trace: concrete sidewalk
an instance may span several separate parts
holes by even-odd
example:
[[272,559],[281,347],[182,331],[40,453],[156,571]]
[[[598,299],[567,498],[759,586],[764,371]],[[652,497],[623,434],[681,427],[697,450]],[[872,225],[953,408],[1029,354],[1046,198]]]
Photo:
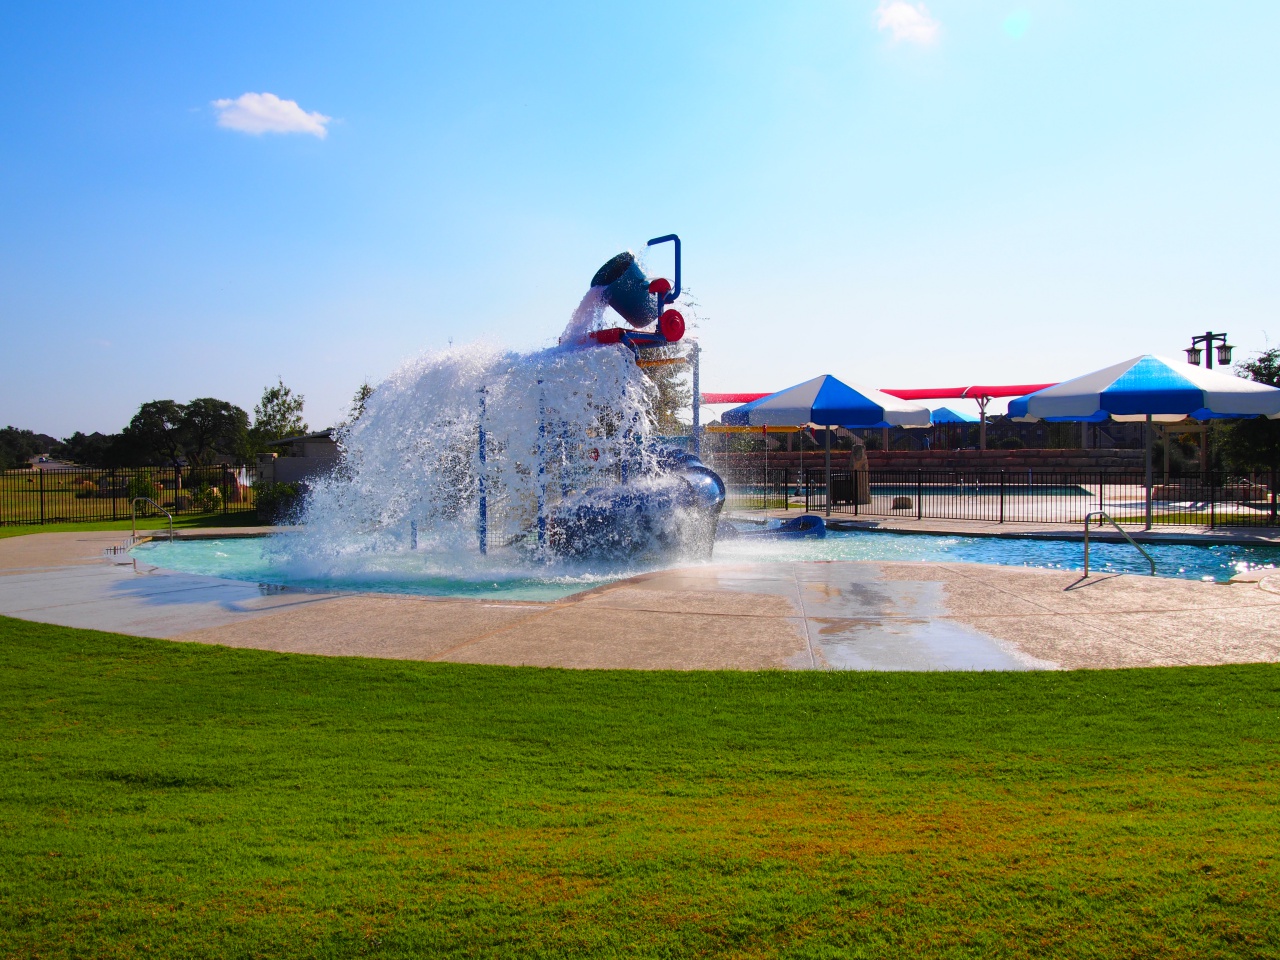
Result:
[[[1090,668],[1280,661],[1280,575],[1263,570],[1247,582],[1219,584],[1123,575],[1080,578],[1076,573],[954,563],[780,563],[694,566],[664,570],[598,588],[552,604],[303,591],[164,571],[140,563],[108,564],[100,553],[122,539],[114,532],[43,534],[0,540],[0,613],[51,623],[182,640],[301,653],[579,668],[678,669],[1025,669]],[[244,535],[244,527],[225,531],[198,531],[201,536]]]

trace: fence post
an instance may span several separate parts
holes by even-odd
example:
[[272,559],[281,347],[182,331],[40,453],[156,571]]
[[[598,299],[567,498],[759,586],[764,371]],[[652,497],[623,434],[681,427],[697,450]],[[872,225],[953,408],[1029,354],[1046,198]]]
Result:
[[40,520],[40,525],[44,525],[45,521],[44,471],[43,469],[38,469],[39,477],[39,498]]
[[783,506],[784,512],[789,510],[789,465],[783,470]]
[[1270,470],[1270,486],[1271,490],[1270,519],[1270,524],[1275,524],[1277,517],[1277,497],[1276,493],[1277,473],[1276,467],[1273,463]]
[[809,472],[802,467],[801,470],[803,486],[804,486],[805,506],[805,513],[810,512],[810,497],[809,476]]
[[117,513],[118,509],[118,487],[116,479],[116,470],[112,467],[108,488],[110,493],[112,505],[112,520],[115,521],[118,519]]
[[1003,524],[1005,521],[1005,470],[1000,470],[999,491],[999,523]]
[[1210,526],[1211,530],[1215,528],[1216,524],[1216,491],[1215,476],[1211,470],[1209,476],[1210,512]]
[[923,491],[923,470],[917,470],[917,520],[922,519],[923,513],[923,505],[922,501]]

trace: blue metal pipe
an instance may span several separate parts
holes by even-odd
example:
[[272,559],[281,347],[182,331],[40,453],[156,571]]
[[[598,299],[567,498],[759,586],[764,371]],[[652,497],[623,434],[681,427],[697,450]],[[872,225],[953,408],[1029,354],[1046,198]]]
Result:
[[681,241],[677,234],[671,234],[649,240],[647,245],[651,247],[655,245],[667,242],[674,242],[675,246],[674,259],[675,263],[674,272],[674,288],[665,295],[659,295],[659,313],[663,304],[674,303],[681,293]]

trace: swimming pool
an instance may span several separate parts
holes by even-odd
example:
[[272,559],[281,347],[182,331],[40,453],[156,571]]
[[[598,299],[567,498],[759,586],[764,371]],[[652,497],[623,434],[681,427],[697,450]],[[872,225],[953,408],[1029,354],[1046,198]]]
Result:
[[[589,570],[580,566],[550,565],[532,572],[527,565],[490,560],[482,567],[476,558],[465,561],[409,551],[397,554],[353,555],[319,563],[290,561],[278,547],[281,536],[205,540],[153,541],[134,548],[133,556],[149,564],[188,573],[296,587],[423,595],[549,601],[657,568],[656,566],[592,564]],[[825,561],[968,562],[1056,570],[1082,569],[1082,546],[1079,541],[919,535],[863,531],[830,531],[824,539],[769,541],[748,538],[716,544],[714,563],[752,563]],[[1162,543],[1145,545],[1155,559],[1159,576],[1224,582],[1237,573],[1260,568],[1280,568],[1280,547],[1241,545],[1191,545]],[[1091,546],[1091,569],[1097,573],[1147,573],[1148,565],[1131,545],[1095,541]]]

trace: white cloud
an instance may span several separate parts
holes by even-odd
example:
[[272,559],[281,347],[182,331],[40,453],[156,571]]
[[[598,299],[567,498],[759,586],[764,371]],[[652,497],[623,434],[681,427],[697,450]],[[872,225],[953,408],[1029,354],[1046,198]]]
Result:
[[940,23],[932,17],[923,2],[913,4],[904,0],[881,0],[876,10],[877,26],[882,31],[889,31],[895,42],[907,42],[925,45],[933,44],[937,40],[941,27]]
[[308,113],[301,108],[296,101],[281,99],[272,93],[245,93],[234,100],[220,99],[212,102],[218,113],[218,124],[222,127],[256,135],[267,133],[301,133],[313,135],[322,139],[327,136],[326,125],[332,118],[316,112]]

